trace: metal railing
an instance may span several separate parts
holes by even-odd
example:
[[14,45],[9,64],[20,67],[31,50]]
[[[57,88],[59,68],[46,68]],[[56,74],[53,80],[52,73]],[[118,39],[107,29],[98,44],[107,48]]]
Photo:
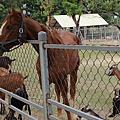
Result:
[[[58,118],[54,116],[52,110],[52,106],[56,106],[63,109],[71,112],[75,114],[90,120],[101,120],[101,119],[87,114],[87,113],[81,111],[77,109],[73,108],[69,106],[67,106],[61,103],[56,102],[56,101],[51,99],[50,95],[50,91],[48,71],[47,51],[48,48],[67,49],[72,49],[85,50],[89,50],[96,51],[94,50],[101,51],[109,51],[116,52],[120,51],[120,47],[119,46],[115,47],[117,46],[93,46],[75,45],[70,45],[52,44],[46,44],[46,34],[45,32],[42,32],[38,33],[38,40],[28,40],[29,43],[35,44],[39,44],[40,52],[39,50],[40,56],[41,69],[42,87],[42,92],[43,106],[41,106],[35,103],[29,101],[25,99],[15,95],[12,93],[2,89],[1,87],[0,90],[0,91],[4,92],[9,95],[9,96],[14,97],[26,103],[31,105],[36,108],[43,111],[44,113],[44,120],[49,120],[47,119],[53,120],[57,120]],[[26,117],[31,120],[36,120],[36,119],[19,110],[15,108],[12,105],[11,106],[9,101],[8,104],[0,99],[0,101],[6,105],[10,108],[25,116]]]

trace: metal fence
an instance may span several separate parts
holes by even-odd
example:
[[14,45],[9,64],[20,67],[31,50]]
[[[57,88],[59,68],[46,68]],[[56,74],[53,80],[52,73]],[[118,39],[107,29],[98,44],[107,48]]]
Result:
[[[6,55],[13,59],[16,58],[16,60],[12,65],[12,71],[18,71],[23,74],[23,76],[29,75],[28,76],[27,80],[25,80],[25,84],[28,92],[29,98],[30,101],[41,106],[43,106],[44,110],[40,109],[31,106],[32,112],[32,116],[39,120],[47,120],[47,119],[49,115],[49,119],[53,120],[57,120],[57,113],[56,106],[60,107],[73,113],[78,114],[86,118],[89,118],[89,120],[95,120],[99,119],[85,113],[80,111],[82,107],[86,106],[86,105],[93,110],[103,118],[108,120],[108,114],[109,116],[112,112],[112,100],[114,96],[113,92],[116,87],[120,88],[119,81],[115,76],[111,77],[109,77],[105,74],[108,72],[110,66],[114,64],[118,64],[118,68],[120,68],[119,64],[120,51],[120,47],[110,46],[112,47],[102,46],[96,46],[70,45],[45,44],[45,37],[41,37],[43,38],[41,42],[39,41],[31,41],[32,44],[39,44],[40,48],[41,61],[46,63],[42,63],[41,65],[46,65],[47,66],[46,57],[46,52],[48,48],[53,49],[78,49],[79,54],[80,58],[80,64],[78,72],[78,76],[76,88],[75,105],[75,107],[73,108],[69,106],[65,106],[64,104],[56,102],[57,99],[56,96],[54,88],[54,84],[51,84],[49,87],[47,82],[48,82],[47,78],[48,73],[46,73],[47,69],[47,67],[42,66],[41,66],[42,78],[43,82],[47,84],[43,84],[43,92],[41,91],[39,83],[38,76],[36,70],[36,63],[38,55],[31,45],[30,43],[22,44],[24,45],[19,48],[9,53],[5,53],[4,55]],[[63,120],[67,120],[67,118],[66,114],[63,109]],[[120,115],[116,115],[113,119],[115,120],[119,120]],[[46,99],[48,99],[47,102],[49,103],[46,103]],[[50,96],[48,96],[48,93],[50,93]],[[4,117],[5,116],[0,117],[3,119]],[[26,120],[26,117],[22,119]],[[68,82],[69,80],[69,75],[68,77]],[[50,88],[50,92],[49,90],[48,88]],[[70,97],[68,93],[69,99]],[[43,46],[44,43],[44,48]]]
[[[80,36],[84,39],[84,43],[87,39],[88,40],[92,42],[99,41],[99,42],[102,41],[107,42],[105,43],[109,42],[110,44],[120,44],[120,33],[117,27],[113,26],[107,26],[109,27],[103,26],[104,27],[100,26],[102,27],[87,27],[89,28],[85,27],[80,29],[81,31],[81,35],[83,36]],[[111,40],[111,43],[110,42]]]

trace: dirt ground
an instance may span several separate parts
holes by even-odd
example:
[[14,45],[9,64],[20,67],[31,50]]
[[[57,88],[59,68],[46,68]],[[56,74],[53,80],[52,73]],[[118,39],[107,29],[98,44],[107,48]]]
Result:
[[[44,116],[42,111],[40,111],[36,109],[32,109],[34,108],[30,109],[32,110],[32,116],[38,119],[39,120],[44,120],[44,117],[42,116]],[[67,120],[65,112],[63,110],[63,116],[62,116],[57,120]],[[116,115],[117,116],[113,118],[109,118],[105,120],[120,120],[120,115]],[[3,115],[0,115],[0,120],[4,120],[4,119],[6,115],[7,114]],[[23,120],[29,120],[27,118],[23,117],[22,116]],[[17,112],[15,115],[16,116],[18,116]],[[74,120],[76,120],[75,118]],[[34,112],[33,113],[33,111],[34,111]],[[28,113],[28,112],[27,111],[27,113]]]
[[[35,108],[31,108],[32,115],[35,118],[39,120],[45,120],[43,119],[44,117],[43,117],[43,112],[36,109]],[[6,115],[6,114],[5,115],[0,115],[0,120],[4,120],[5,117]],[[29,120],[23,116],[22,116],[23,119],[22,120]],[[7,114],[9,112],[9,109],[6,106]],[[17,117],[18,115],[16,112],[15,115]],[[28,111],[25,111],[26,113],[28,113]],[[24,111],[24,110],[23,110]]]

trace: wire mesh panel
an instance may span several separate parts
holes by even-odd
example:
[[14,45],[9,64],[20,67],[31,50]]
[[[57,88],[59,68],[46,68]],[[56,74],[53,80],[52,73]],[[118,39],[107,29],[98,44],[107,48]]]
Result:
[[[119,62],[120,52],[114,51],[111,50],[107,51],[100,49],[96,50],[92,49],[87,49],[87,45],[86,47],[85,45],[86,49],[78,49],[78,51],[80,59],[80,64],[77,73],[76,94],[75,93],[74,108],[75,108],[79,110],[86,106],[91,109],[93,110],[103,118],[108,120],[108,116],[113,113],[113,101],[114,93],[113,93],[116,88],[120,88],[120,84],[118,78],[115,76],[110,77],[105,74],[109,72],[109,68],[113,65],[118,64],[117,67],[120,68]],[[26,88],[29,96],[29,100],[30,100],[38,104],[42,105],[42,91],[41,91],[38,77],[36,69],[36,63],[38,55],[37,53],[30,44],[25,44],[18,49],[17,49],[12,52],[3,54],[8,56],[12,59],[16,59],[12,64],[12,72],[18,71],[19,72],[23,74],[23,76],[27,76],[28,74],[28,78],[25,81]],[[44,119],[43,118],[43,114],[42,111],[40,111],[34,108],[32,108],[32,115],[40,120]],[[55,88],[54,84],[50,84],[50,93],[51,99],[56,100],[57,102],[57,97],[55,92]],[[70,104],[70,106],[73,106],[71,101],[70,98],[70,77],[68,74],[67,78],[68,82],[68,96]],[[58,54],[59,62],[60,60],[65,58],[68,56],[64,56],[61,52],[61,54]],[[54,115],[57,116],[57,109],[54,105],[52,110]],[[54,71],[56,71],[55,74],[58,75],[58,80],[59,78],[59,69],[55,67],[53,67]],[[66,112],[62,109],[63,117],[62,119],[67,120]],[[115,120],[119,120],[119,114],[112,118]],[[49,60],[52,58],[48,58],[49,62],[54,65],[55,64],[57,65],[58,63],[52,63],[54,62]],[[54,55],[54,50],[53,52],[53,56],[49,56],[57,58]],[[74,63],[70,63],[71,68],[72,67]],[[63,64],[61,62],[61,66],[64,68]],[[58,82],[57,85],[62,84],[62,83]],[[74,49],[72,53],[71,55],[75,54],[74,53]],[[61,97],[61,102],[63,102],[63,100]],[[69,51],[71,51],[70,48]],[[63,71],[66,72],[68,71]],[[64,86],[65,82],[63,85]]]
[[[112,113],[113,106],[112,104],[113,100],[112,100],[114,96],[113,92],[116,87],[120,88],[119,81],[115,76],[111,77],[108,77],[106,74],[108,73],[109,69],[112,65],[120,63],[119,62],[119,52],[105,51],[99,51],[85,50],[81,50],[80,53],[81,63],[79,68],[78,77],[78,81],[76,89],[77,89],[76,98],[76,108],[77,106],[79,110],[80,109],[83,107],[87,106],[95,111],[102,117],[106,119],[108,116],[108,115]],[[118,67],[119,69],[119,66]]]
[[[75,97],[75,104],[74,108],[81,110],[82,108],[86,106],[96,112],[100,116],[105,119],[107,119],[110,117],[107,117],[113,113],[114,102],[113,104],[114,93],[116,88],[120,88],[119,79],[115,76],[117,75],[111,76],[106,75],[109,71],[110,67],[117,64],[117,67],[120,68],[119,62],[120,52],[112,51],[112,47],[111,46],[111,50],[106,51],[99,47],[99,50],[89,49],[87,50],[87,46],[83,46],[86,47],[86,48],[82,50],[83,49],[79,49],[80,63],[80,65],[77,74],[76,94]],[[51,95],[52,99],[57,100],[56,95],[54,92],[53,87],[51,87]],[[118,120],[120,116],[117,113],[113,118],[112,116],[113,119]],[[70,100],[70,91],[68,91],[68,94],[71,107],[72,106],[72,102]],[[69,86],[68,88],[70,88],[70,76],[68,76]],[[66,115],[64,112],[64,119],[66,119]],[[120,109],[119,111],[117,105],[116,108],[120,113]],[[55,115],[56,113],[56,109],[54,109]],[[62,57],[61,59],[64,58],[64,53]],[[58,73],[58,70],[55,71]],[[73,64],[72,62],[71,65]],[[58,78],[59,80],[59,75]],[[61,101],[62,103],[62,98]]]
[[[12,59],[17,59],[13,62],[12,63],[12,72],[20,72],[24,77],[27,76],[28,76],[26,80],[25,78],[25,84],[27,92],[28,92],[29,100],[36,103],[40,105],[42,105],[42,92],[40,88],[39,80],[38,79],[38,75],[36,69],[36,63],[38,55],[36,51],[35,51],[31,45],[32,44],[22,44],[24,45],[19,48],[13,51],[8,53],[4,53],[3,56],[8,56]],[[42,120],[43,118],[43,112],[33,107],[31,107],[32,116],[34,116],[34,117]],[[3,120],[5,116],[1,116]],[[28,120],[25,118],[23,118],[23,120]],[[7,95],[6,97],[6,102],[7,100]],[[28,111],[25,111],[24,109],[24,111],[28,113]]]

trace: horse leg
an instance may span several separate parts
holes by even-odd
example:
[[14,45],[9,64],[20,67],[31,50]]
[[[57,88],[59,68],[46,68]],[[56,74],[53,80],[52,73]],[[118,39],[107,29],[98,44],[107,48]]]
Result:
[[76,71],[73,71],[70,75],[70,94],[72,102],[72,107],[74,107],[74,103],[76,90],[76,85],[77,79],[77,75]]
[[[57,97],[57,101],[60,102],[60,88],[58,84],[55,84],[55,90]],[[56,116],[60,117],[62,114],[62,109],[58,107],[57,106],[58,115]]]
[[[67,97],[68,89],[68,85],[67,76],[66,79],[65,79],[61,82],[63,83],[59,85],[60,89],[63,99],[63,104],[68,105],[69,107],[68,95]],[[72,120],[71,117],[71,115],[69,111],[66,111],[68,119],[68,120]]]
[[72,107],[74,107],[74,102],[75,98],[76,88],[77,77],[77,73],[79,65],[79,60],[78,63],[76,67],[70,74],[70,94],[72,102]]
[[[72,102],[72,107],[74,108],[75,95],[76,91],[76,87],[77,77],[77,73],[79,65],[79,61],[76,67],[70,74],[70,94]],[[73,114],[72,115],[72,119],[78,119],[77,115]]]

